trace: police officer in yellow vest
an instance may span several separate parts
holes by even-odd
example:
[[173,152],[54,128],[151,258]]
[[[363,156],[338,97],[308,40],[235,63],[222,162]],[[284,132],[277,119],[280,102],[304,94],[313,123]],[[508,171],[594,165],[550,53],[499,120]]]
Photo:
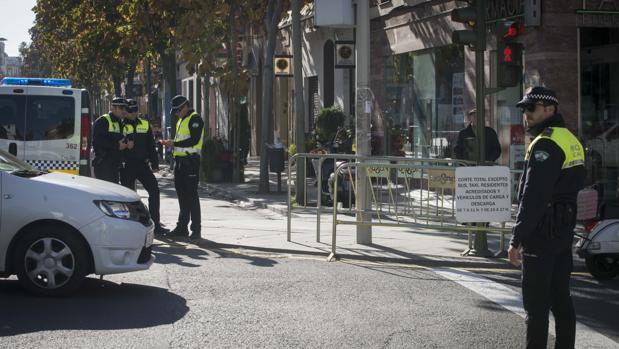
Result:
[[191,240],[201,239],[201,214],[198,190],[200,158],[203,140],[204,124],[199,114],[190,108],[189,102],[186,97],[180,95],[173,98],[171,114],[177,116],[175,139],[165,141],[166,146],[174,146],[173,153],[175,165],[174,172],[174,180],[180,208],[178,220],[176,227],[169,235],[174,236],[188,236],[189,232],[186,227],[191,219]]
[[528,132],[534,137],[525,156],[526,163],[518,192],[519,208],[508,253],[510,262],[516,266],[522,266],[522,284],[523,302],[526,313],[526,348],[546,348],[548,335],[548,321],[549,311],[553,312],[556,325],[556,348],[574,348],[575,334],[575,314],[569,288],[570,276],[572,269],[572,252],[573,232],[576,221],[576,200],[578,192],[584,187],[585,172],[583,147],[579,141],[565,126],[564,120],[558,112],[558,100],[554,91],[543,87],[532,87],[517,105],[523,111]]
[[158,183],[153,173],[159,170],[158,156],[155,145],[155,141],[149,121],[145,119],[138,117],[138,106],[136,101],[131,99],[127,99],[127,114],[123,121],[123,135],[128,142],[131,141],[135,144],[132,149],[125,149],[123,152],[123,166],[120,173],[121,184],[126,187],[135,190],[135,181],[139,180],[142,185],[149,195],[148,202],[149,213],[155,225],[155,233],[160,235],[170,232],[161,226],[160,219],[160,193]]
[[122,133],[122,120],[125,116],[127,103],[125,99],[120,97],[115,97],[112,101],[111,111],[107,114],[103,115],[96,120],[93,125],[93,148],[95,155],[93,162],[94,172],[96,178],[108,181],[115,183],[119,183],[119,172],[122,160],[122,151],[133,147],[133,143],[125,140]]

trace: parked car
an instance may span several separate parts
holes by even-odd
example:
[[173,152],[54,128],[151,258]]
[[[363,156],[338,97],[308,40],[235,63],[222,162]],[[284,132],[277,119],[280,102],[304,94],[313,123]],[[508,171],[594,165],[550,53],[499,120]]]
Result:
[[6,152],[0,150],[0,273],[0,277],[16,275],[25,289],[35,294],[53,296],[67,294],[77,289],[86,276],[92,273],[102,275],[149,269],[154,260],[151,250],[154,226],[147,209],[135,192],[119,185],[75,174],[42,171],[34,168]]

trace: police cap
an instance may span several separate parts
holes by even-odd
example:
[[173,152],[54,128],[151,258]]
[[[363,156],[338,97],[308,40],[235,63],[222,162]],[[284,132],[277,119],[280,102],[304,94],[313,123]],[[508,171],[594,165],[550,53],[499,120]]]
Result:
[[138,112],[138,104],[136,100],[132,99],[128,99],[126,100],[127,104],[127,111],[131,113]]
[[558,105],[558,99],[555,92],[552,90],[541,86],[537,86],[529,89],[527,93],[524,95],[523,99],[516,104],[517,107],[521,107],[527,105],[532,105],[542,102],[546,105]]
[[181,95],[176,95],[178,96],[173,97],[171,103],[172,105],[170,114],[172,114],[177,111],[181,109],[187,102],[188,104],[188,99],[185,97]]
[[119,97],[114,97],[112,100],[112,106],[126,107],[127,105],[127,101],[125,98]]

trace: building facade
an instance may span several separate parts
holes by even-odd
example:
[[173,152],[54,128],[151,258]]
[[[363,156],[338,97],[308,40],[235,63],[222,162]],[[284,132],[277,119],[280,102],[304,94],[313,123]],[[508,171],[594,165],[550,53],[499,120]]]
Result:
[[[568,1],[547,0],[541,2],[541,18],[539,25],[526,27],[516,40],[524,45],[523,60],[523,80],[520,85],[502,90],[487,97],[485,107],[488,124],[497,130],[503,150],[499,163],[516,167],[522,159],[526,142],[521,113],[514,105],[527,88],[536,85],[543,85],[556,90],[560,101],[560,108],[568,127],[580,137],[587,147],[591,158],[589,164],[605,169],[600,175],[611,181],[616,181],[619,162],[619,19],[619,0]],[[450,14],[457,4],[452,1],[393,0],[374,5],[371,23],[371,87],[382,109],[387,125],[412,131],[412,144],[406,144],[412,150],[452,143],[458,130],[464,127],[464,112],[475,105],[475,67],[474,52],[468,48],[451,44],[451,32],[464,27],[450,20]],[[510,24],[524,20],[524,0],[488,0],[488,46],[485,59],[486,87],[496,87],[497,44]]]
[[5,71],[7,76],[11,76],[18,77],[22,75],[21,73],[23,64],[22,61],[21,57],[7,57],[6,62],[6,66]]

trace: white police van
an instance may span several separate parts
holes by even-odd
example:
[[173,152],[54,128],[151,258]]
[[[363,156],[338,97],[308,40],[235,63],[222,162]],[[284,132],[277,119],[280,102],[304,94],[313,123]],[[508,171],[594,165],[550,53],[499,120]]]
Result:
[[62,172],[90,176],[91,119],[89,112],[89,96],[87,90],[71,88],[71,81],[66,79],[30,78],[22,78],[4,77],[0,83],[0,149],[7,151],[34,167],[42,170]]

